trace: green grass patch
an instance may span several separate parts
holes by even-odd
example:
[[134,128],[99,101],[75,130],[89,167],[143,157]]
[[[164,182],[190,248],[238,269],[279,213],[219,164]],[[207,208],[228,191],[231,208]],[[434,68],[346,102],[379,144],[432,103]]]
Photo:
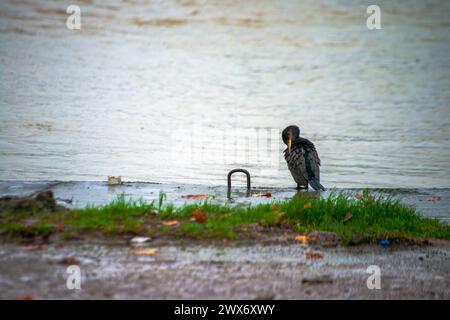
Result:
[[[165,194],[161,193],[157,202],[147,202],[128,199],[123,195],[106,205],[96,207],[92,206],[63,213],[33,212],[0,212],[0,232],[8,234],[31,235],[36,234],[49,235],[55,232],[61,232],[61,224],[66,233],[95,231],[107,234],[135,234],[155,236],[168,236],[176,238],[188,237],[201,239],[208,238],[227,238],[232,240],[246,235],[239,232],[241,226],[256,224],[262,227],[275,229],[280,226],[289,226],[293,232],[328,231],[336,233],[341,236],[343,243],[350,243],[357,234],[362,242],[374,243],[381,239],[400,240],[413,240],[419,238],[437,238],[450,240],[450,229],[448,225],[437,220],[420,216],[414,209],[406,206],[391,198],[383,198],[370,195],[366,190],[358,199],[348,194],[332,194],[326,197],[315,196],[305,193],[301,193],[289,200],[272,202],[268,204],[249,205],[245,206],[213,203],[209,200],[177,207],[169,203],[165,203]],[[193,210],[201,210],[208,219],[203,223],[191,220]],[[179,223],[174,226],[165,226],[162,222],[167,220],[175,220]],[[344,223],[344,218],[351,213],[352,218]]]

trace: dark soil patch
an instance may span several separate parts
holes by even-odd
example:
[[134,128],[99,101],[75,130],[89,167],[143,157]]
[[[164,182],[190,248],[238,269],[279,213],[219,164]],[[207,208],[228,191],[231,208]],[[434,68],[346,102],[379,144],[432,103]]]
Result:
[[21,212],[25,211],[38,212],[66,212],[69,210],[62,206],[57,204],[52,191],[48,190],[39,192],[35,197],[29,196],[20,197],[10,196],[5,196],[0,198],[0,212],[6,211],[9,212]]

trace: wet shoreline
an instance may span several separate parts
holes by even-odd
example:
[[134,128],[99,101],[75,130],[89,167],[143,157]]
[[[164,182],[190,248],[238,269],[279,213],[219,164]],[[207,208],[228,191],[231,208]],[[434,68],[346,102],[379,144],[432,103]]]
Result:
[[[96,181],[83,182],[45,181],[0,181],[0,197],[8,195],[17,196],[25,196],[34,195],[44,190],[52,190],[59,204],[69,208],[80,208],[89,205],[99,206],[110,202],[122,194],[133,199],[142,199],[146,201],[158,201],[159,195],[162,190],[166,195],[166,201],[176,206],[180,206],[188,202],[193,202],[199,200],[186,200],[183,196],[194,194],[205,194],[211,196],[210,200],[218,203],[251,204],[266,203],[281,200],[285,200],[294,196],[297,191],[293,188],[262,188],[256,187],[252,189],[252,193],[270,193],[272,197],[246,197],[246,188],[238,186],[232,188],[231,200],[227,199],[227,186],[213,186],[182,184],[162,184],[142,182],[125,182],[120,185],[109,186],[106,182]],[[427,217],[436,218],[450,224],[450,188],[422,189],[405,189],[401,188],[393,189],[369,189],[372,194],[382,195],[384,197],[393,197],[406,205],[414,207],[421,214]],[[361,193],[362,189],[351,189],[330,189],[320,195],[326,196],[333,192],[343,192],[353,194]]]

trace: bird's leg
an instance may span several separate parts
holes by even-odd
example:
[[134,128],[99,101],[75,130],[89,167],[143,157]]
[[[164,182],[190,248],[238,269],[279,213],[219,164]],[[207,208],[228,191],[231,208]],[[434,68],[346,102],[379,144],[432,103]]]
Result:
[[297,190],[308,190],[308,185],[304,186],[303,186],[299,184],[297,184]]

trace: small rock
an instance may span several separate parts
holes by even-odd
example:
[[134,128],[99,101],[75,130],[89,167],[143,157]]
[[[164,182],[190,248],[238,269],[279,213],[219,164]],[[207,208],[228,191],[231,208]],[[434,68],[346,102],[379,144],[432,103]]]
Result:
[[59,263],[57,264],[64,265],[79,265],[80,263],[76,258],[72,257],[66,257],[57,262]]
[[35,251],[44,249],[45,247],[41,245],[28,245],[21,247],[22,250],[27,251]]
[[328,275],[323,275],[325,276],[310,278],[303,278],[302,280],[302,284],[305,285],[316,285],[325,284],[329,284],[333,283],[333,279]]
[[45,190],[38,193],[34,198],[30,196],[18,197],[12,196],[8,196],[0,197],[0,211],[10,211],[14,212],[25,211],[52,212],[60,211],[64,213],[67,209],[61,206],[57,205],[52,191],[48,190]]
[[355,245],[359,244],[361,241],[361,237],[359,233],[355,233],[353,236],[352,241],[351,240],[350,244]]
[[340,243],[341,239],[340,236],[335,233],[331,232],[321,231],[314,231],[312,232],[311,232],[307,235],[308,239],[308,244],[316,244],[323,247],[331,247],[336,246]]
[[259,295],[254,299],[257,300],[273,300],[275,299],[275,295],[270,293],[265,294]]

